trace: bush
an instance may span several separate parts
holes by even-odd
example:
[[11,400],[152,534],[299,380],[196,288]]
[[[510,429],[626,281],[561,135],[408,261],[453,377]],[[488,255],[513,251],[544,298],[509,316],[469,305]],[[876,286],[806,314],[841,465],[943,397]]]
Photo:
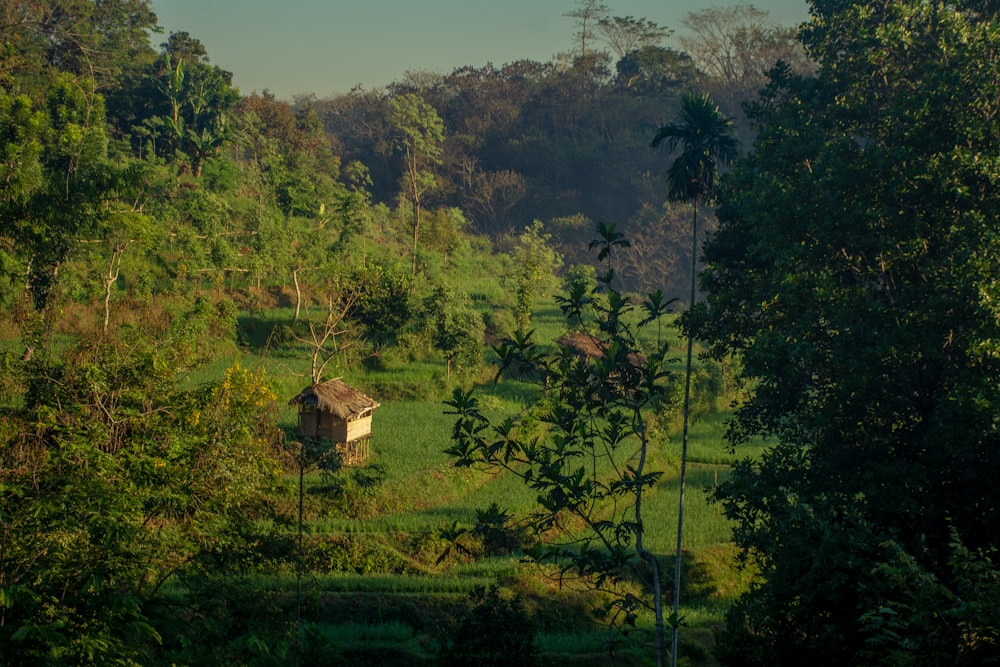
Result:
[[452,667],[530,667],[538,664],[534,645],[535,635],[534,625],[518,598],[508,599],[501,596],[498,588],[494,584],[488,590],[478,586],[471,595],[473,605],[464,615],[448,637],[444,639],[439,656],[440,664]]

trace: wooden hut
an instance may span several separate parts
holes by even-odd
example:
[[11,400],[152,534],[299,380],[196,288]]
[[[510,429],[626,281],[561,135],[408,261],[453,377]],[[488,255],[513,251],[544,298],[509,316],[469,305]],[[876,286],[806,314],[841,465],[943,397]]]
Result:
[[359,465],[368,458],[373,412],[380,404],[371,398],[348,385],[339,378],[307,387],[289,401],[289,405],[297,405],[299,414],[298,432],[300,438],[329,439],[335,443],[345,465]]

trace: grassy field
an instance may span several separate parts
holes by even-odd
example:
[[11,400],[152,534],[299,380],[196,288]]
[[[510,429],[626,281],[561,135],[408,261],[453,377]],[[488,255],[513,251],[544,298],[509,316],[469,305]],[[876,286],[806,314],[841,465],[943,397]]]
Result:
[[[610,645],[606,628],[590,620],[589,609],[594,601],[582,593],[560,588],[536,566],[522,564],[517,555],[479,560],[451,556],[438,563],[447,546],[440,532],[454,524],[471,526],[477,509],[496,503],[514,514],[530,512],[536,499],[514,476],[457,468],[446,454],[453,418],[445,413],[449,385],[443,360],[431,358],[383,370],[344,369],[343,377],[382,402],[374,415],[371,464],[377,464],[384,474],[377,488],[355,494],[351,503],[344,503],[345,487],[331,491],[330,479],[313,470],[305,475],[306,516],[303,533],[310,564],[300,579],[289,566],[263,568],[235,579],[242,587],[288,604],[294,596],[311,611],[303,631],[316,646],[336,646],[343,655],[367,656],[358,664],[429,664],[441,631],[466,604],[471,592],[495,583],[523,599],[538,628],[537,646],[546,664],[649,664],[653,656],[648,643],[651,618],[641,617],[639,630],[628,643]],[[684,652],[691,664],[710,664],[711,631],[746,582],[746,575],[734,568],[730,526],[708,496],[738,458],[760,454],[759,445],[733,454],[723,443],[726,413],[715,411],[700,415],[691,428],[685,517]],[[290,309],[243,318],[244,363],[266,368],[279,396],[276,418],[280,426],[293,435],[296,413],[284,404],[306,384],[307,351],[275,342],[274,332],[291,319]],[[680,440],[676,416],[665,418],[668,432],[651,454],[650,467],[665,474],[646,502],[647,542],[672,572],[677,517]],[[523,411],[532,400],[532,389],[515,382],[483,383],[477,390],[484,408],[494,417]],[[548,345],[563,332],[559,309],[551,301],[538,307],[533,322],[538,342]],[[262,533],[286,537],[295,533],[294,522],[264,522],[257,526]],[[278,494],[289,504],[296,489],[297,476],[291,475]],[[325,615],[346,605],[351,613],[334,622]],[[666,325],[662,333],[676,338],[676,329]],[[203,370],[209,377],[219,369]]]

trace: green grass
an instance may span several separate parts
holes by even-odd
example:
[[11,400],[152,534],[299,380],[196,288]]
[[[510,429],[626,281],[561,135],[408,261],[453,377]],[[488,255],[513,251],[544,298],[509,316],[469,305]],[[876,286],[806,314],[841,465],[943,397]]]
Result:
[[451,461],[444,451],[449,445],[450,432],[454,418],[445,414],[445,406],[439,401],[386,401],[374,412],[372,448],[375,454],[375,461],[385,464],[388,470],[390,483],[399,480],[407,480],[417,473],[446,467]]
[[[685,493],[684,533],[683,546],[692,549],[730,542],[732,537],[729,522],[722,514],[720,506],[709,501],[709,496],[717,478],[721,481],[728,475],[728,470],[720,466],[689,465]],[[673,554],[675,549],[679,498],[679,479],[676,473],[665,478],[652,494],[645,499],[644,512],[647,546],[656,553]]]
[[[350,593],[416,595],[441,594],[468,594],[478,586],[487,586],[492,580],[485,576],[457,576],[449,574],[422,575],[400,574],[360,574],[337,572],[323,574],[309,573],[302,578],[302,586],[314,595],[321,592],[330,593]],[[294,592],[300,583],[294,573],[277,573],[268,575],[247,575],[230,577],[230,583],[240,584],[252,590]]]
[[[709,464],[724,464],[731,465],[746,458],[757,459],[764,451],[767,445],[759,440],[741,446],[733,452],[725,437],[730,417],[729,412],[714,412],[707,415],[700,415],[691,422],[689,429],[688,461]],[[674,434],[671,450],[673,456],[679,461],[681,441],[680,432]]]

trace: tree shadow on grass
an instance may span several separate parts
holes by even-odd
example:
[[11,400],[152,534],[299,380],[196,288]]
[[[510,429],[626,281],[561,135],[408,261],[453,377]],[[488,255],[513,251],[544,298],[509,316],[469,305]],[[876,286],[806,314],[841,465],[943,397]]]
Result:
[[272,311],[262,313],[248,314],[242,314],[237,317],[237,339],[240,345],[257,352],[267,349],[275,349],[275,342],[280,339],[282,328],[292,324],[292,320],[279,312]]

